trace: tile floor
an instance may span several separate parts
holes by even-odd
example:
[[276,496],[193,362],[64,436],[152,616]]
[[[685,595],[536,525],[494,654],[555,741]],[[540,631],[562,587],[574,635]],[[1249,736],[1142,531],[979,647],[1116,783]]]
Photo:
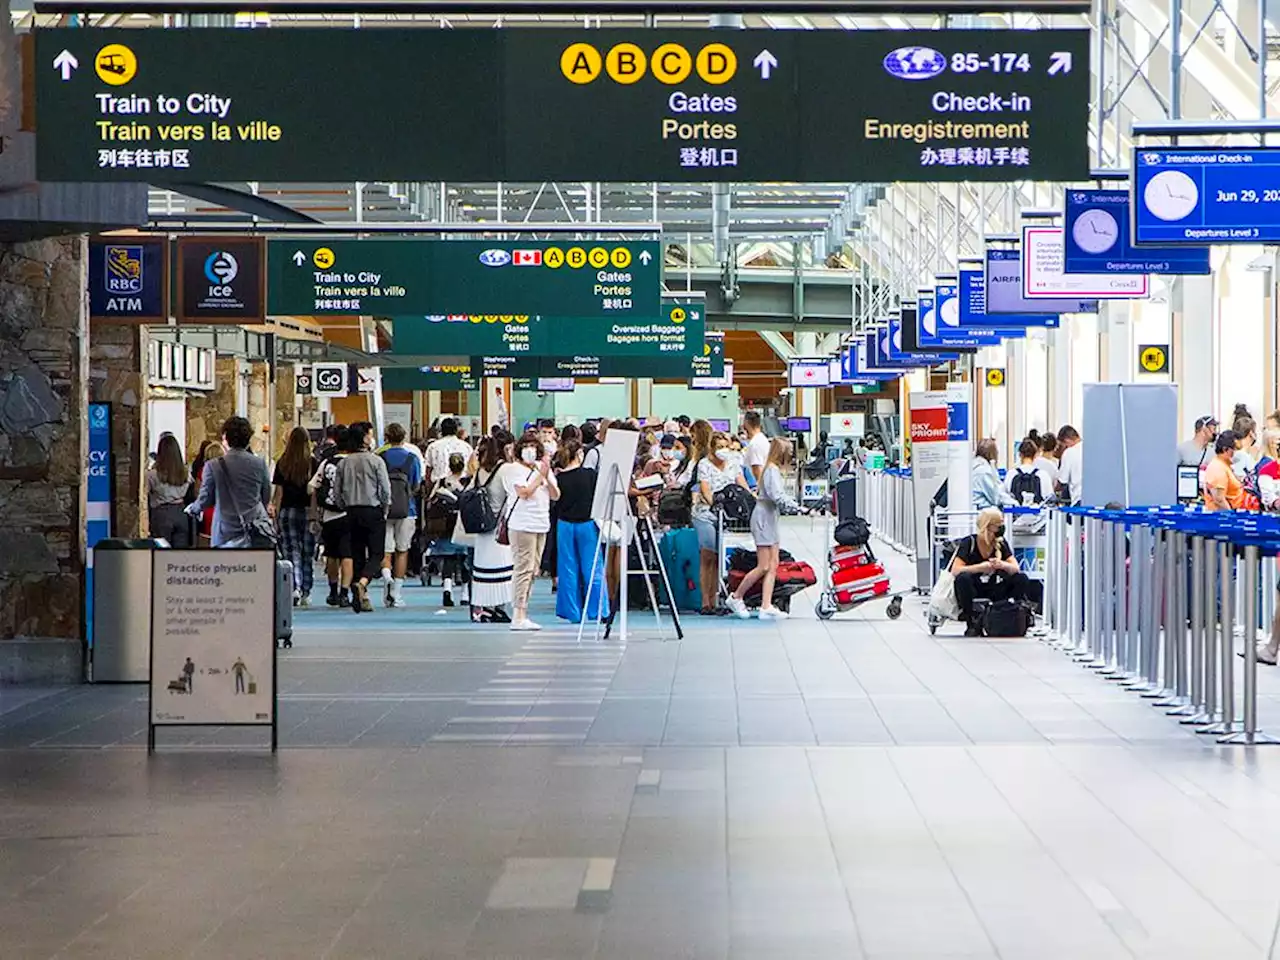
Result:
[[[804,599],[784,624],[690,619],[683,643],[660,639],[650,617],[636,616],[629,642],[581,645],[542,608],[546,631],[532,636],[464,625],[459,610],[436,616],[436,591],[413,589],[410,609],[365,617],[324,609],[300,612],[296,648],[281,653],[280,754],[262,754],[257,731],[169,732],[167,750],[146,757],[145,698],[132,686],[0,692],[0,958],[485,958],[880,958],[884,959],[1280,958],[1274,942],[1280,903],[1280,750],[1219,748],[1039,642],[966,640],[949,628],[930,638],[914,600],[901,621],[888,622],[879,603],[819,623]],[[817,553],[822,529],[802,521],[788,527],[789,546],[803,557]],[[1280,675],[1263,675],[1263,723],[1280,728]],[[907,567],[885,551],[900,586]]]

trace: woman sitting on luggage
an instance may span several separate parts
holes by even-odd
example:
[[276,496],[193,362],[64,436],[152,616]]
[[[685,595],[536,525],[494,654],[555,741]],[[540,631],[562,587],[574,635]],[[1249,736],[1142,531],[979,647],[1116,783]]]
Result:
[[1005,530],[1004,516],[1000,509],[991,507],[982,510],[977,517],[978,532],[961,541],[949,569],[955,578],[955,596],[960,609],[960,619],[967,623],[966,636],[982,636],[981,621],[973,615],[974,601],[979,598],[995,601],[1005,599],[1024,600],[1030,582],[1012,558],[1012,551],[1004,538]]

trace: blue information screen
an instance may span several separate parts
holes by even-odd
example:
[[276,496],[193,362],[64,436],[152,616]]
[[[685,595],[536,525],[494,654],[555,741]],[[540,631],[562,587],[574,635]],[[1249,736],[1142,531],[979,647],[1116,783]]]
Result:
[[1136,150],[1132,183],[1134,240],[1137,244],[1271,243],[1280,241],[1280,148],[1244,150],[1228,149],[1160,148]]
[[1065,273],[1104,274],[1171,274],[1206,275],[1210,273],[1209,247],[1134,247],[1130,240],[1130,193],[1125,190],[1067,190],[1065,195],[1064,266]]

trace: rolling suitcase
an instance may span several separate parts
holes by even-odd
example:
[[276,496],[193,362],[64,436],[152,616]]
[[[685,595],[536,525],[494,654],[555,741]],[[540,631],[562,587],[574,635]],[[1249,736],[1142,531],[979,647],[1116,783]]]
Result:
[[275,639],[285,648],[292,648],[293,618],[293,599],[294,591],[293,562],[286,560],[276,560],[275,610],[274,621]]
[[698,611],[702,605],[700,582],[700,552],[695,531],[691,528],[678,528],[667,531],[660,540],[659,549],[678,609],[685,611]]
[[837,479],[832,495],[833,507],[837,524],[841,521],[856,516],[856,476],[844,476]]

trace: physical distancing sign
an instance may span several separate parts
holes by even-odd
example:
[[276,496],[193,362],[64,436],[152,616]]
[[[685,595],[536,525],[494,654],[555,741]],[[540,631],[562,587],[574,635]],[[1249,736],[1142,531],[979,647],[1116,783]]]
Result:
[[1167,345],[1157,344],[1139,345],[1139,364],[1143,372],[1153,374],[1167,373],[1169,369],[1169,353]]

